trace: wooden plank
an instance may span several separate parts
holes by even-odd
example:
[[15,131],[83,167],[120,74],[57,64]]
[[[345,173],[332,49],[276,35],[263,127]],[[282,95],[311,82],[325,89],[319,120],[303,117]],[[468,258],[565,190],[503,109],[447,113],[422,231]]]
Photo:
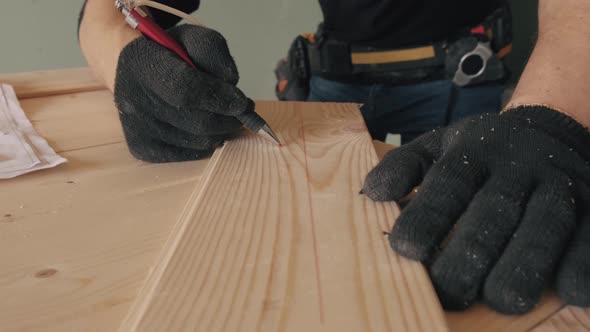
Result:
[[115,331],[124,318],[181,211],[207,164],[207,160],[168,164],[147,164],[130,157],[124,142],[63,153],[69,162],[53,169],[33,173],[0,182],[0,304],[0,331]]
[[579,308],[577,307],[568,306],[566,307],[531,331],[536,332],[562,332],[566,331],[571,332],[586,332],[590,331],[590,309]]
[[105,85],[94,76],[89,68],[77,68],[54,70],[41,71],[7,74],[0,74],[0,82],[9,84],[13,86],[19,99],[40,97],[53,95],[66,94],[105,89]]
[[258,103],[257,108],[277,132],[285,145],[280,148],[258,137],[251,135],[232,141],[216,152],[200,184],[191,197],[160,257],[120,331],[441,331],[446,330],[443,314],[428,278],[421,264],[398,257],[391,250],[382,232],[389,229],[398,212],[394,203],[376,203],[358,194],[367,173],[378,160],[358,108],[352,105],[297,103]]
[[0,186],[0,292],[5,300],[0,300],[0,331],[114,331],[122,322],[176,220],[207,164],[208,160],[183,163],[159,165],[146,164],[133,159],[128,153],[125,144],[120,143],[63,153],[70,162],[54,169],[28,174],[15,179],[3,180]]
[[447,312],[446,315],[450,330],[453,332],[471,332],[475,330],[478,332],[486,332],[509,331],[513,332],[528,331],[553,314],[558,311],[563,307],[563,303],[553,294],[548,294],[542,301],[532,312],[524,315],[504,315],[496,312],[481,304],[475,306],[464,312]]
[[122,129],[118,117],[118,113],[113,101],[112,94],[105,90],[91,92],[79,93],[21,100],[20,104],[28,117],[39,134],[46,138],[53,149],[58,153],[96,146],[124,142]]

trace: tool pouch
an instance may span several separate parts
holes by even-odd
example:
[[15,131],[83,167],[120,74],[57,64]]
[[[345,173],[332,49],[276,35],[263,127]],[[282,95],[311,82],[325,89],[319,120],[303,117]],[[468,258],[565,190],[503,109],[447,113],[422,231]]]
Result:
[[494,12],[480,25],[464,32],[462,36],[451,40],[448,44],[445,65],[448,78],[461,87],[502,80],[508,78],[509,74],[502,60],[512,49],[512,16],[509,6],[505,5]]
[[506,68],[500,59],[496,56],[492,50],[489,42],[481,41],[475,36],[460,39],[449,46],[445,63],[446,71],[449,76],[448,78],[453,81],[456,85],[461,87],[502,80],[507,76]]
[[407,49],[380,50],[375,48],[360,47],[329,38],[324,32],[321,23],[316,33],[298,36],[293,42],[288,53],[288,57],[279,61],[275,70],[278,82],[275,91],[279,100],[305,101],[309,94],[309,82],[312,75],[318,75],[325,78],[344,82],[365,83],[377,83],[398,85],[419,83],[427,81],[448,79],[462,87],[491,82],[498,82],[509,78],[509,73],[501,60],[512,50],[512,17],[509,5],[504,5],[495,11],[478,26],[462,29],[445,40],[426,47],[431,50],[432,55],[404,61],[382,61],[378,63],[360,64],[353,61],[356,54],[384,51],[386,53],[416,51]]
[[278,99],[282,101],[306,101],[308,97],[310,88],[309,89],[311,75],[308,48],[313,41],[313,35],[299,35],[291,44],[287,57],[280,60],[277,65],[275,71],[277,82],[275,89],[275,93]]

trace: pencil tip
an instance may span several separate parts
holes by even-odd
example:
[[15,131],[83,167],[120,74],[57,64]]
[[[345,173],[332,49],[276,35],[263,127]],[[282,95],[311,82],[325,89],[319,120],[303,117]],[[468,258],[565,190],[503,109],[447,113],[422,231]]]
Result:
[[280,141],[276,135],[268,125],[264,125],[259,131],[259,133],[271,140],[275,142],[281,147],[282,145],[281,141]]

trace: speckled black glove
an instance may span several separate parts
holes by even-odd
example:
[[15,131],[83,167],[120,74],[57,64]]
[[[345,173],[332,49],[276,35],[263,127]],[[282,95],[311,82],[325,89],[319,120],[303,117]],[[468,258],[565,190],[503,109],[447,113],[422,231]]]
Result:
[[395,251],[407,257],[426,262],[434,285],[444,307],[448,309],[464,309],[480,296],[494,309],[504,313],[523,313],[531,310],[538,302],[547,283],[555,285],[559,294],[568,304],[590,307],[590,159],[590,133],[571,118],[545,107],[519,107],[500,115],[488,115],[467,119],[455,125],[428,133],[388,154],[366,179],[364,191],[373,200],[399,200],[420,184],[418,193],[401,213],[390,235],[390,242]]
[[192,68],[177,56],[165,48],[143,37],[133,41],[122,50],[118,63],[115,85],[115,101],[119,110],[120,118],[130,151],[136,158],[150,162],[168,162],[198,159],[209,155],[214,148],[233,136],[241,129],[241,123],[234,117],[248,111],[252,111],[255,104],[236,87],[239,75],[224,38],[217,32],[207,28],[189,25],[180,25],[168,31],[187,51],[197,68]]

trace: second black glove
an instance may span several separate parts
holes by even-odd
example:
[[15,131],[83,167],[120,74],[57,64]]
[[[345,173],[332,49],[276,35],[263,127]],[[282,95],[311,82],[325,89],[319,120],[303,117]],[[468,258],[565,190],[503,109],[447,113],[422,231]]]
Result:
[[523,313],[531,310],[539,300],[547,283],[554,283],[559,294],[568,304],[590,306],[590,150],[590,134],[580,124],[563,114],[545,107],[524,107],[499,115],[492,114],[468,119],[449,127],[430,132],[388,154],[366,179],[364,192],[374,200],[398,200],[405,196],[416,186],[420,185],[417,195],[401,213],[390,235],[391,245],[399,254],[428,263],[432,281],[444,306],[448,309],[464,309],[476,300],[480,293],[491,307],[503,313]]

